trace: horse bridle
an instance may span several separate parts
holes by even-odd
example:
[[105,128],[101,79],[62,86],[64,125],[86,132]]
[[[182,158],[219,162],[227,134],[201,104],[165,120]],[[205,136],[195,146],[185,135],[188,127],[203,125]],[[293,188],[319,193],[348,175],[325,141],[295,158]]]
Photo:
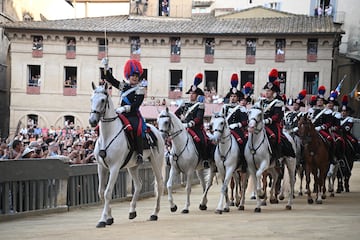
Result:
[[103,111],[98,111],[93,109],[90,113],[96,114],[99,115],[100,119],[100,121],[105,122],[111,122],[118,118],[118,116],[116,116],[109,118],[104,118],[104,117],[106,110],[109,106],[109,94],[105,91],[101,92],[97,92],[103,94],[107,97],[106,98],[105,105],[102,110]]
[[[231,143],[228,150],[226,151],[225,155],[221,154],[220,149],[218,146],[217,149],[221,158],[223,161],[223,163],[230,152],[232,147],[231,135],[231,131],[228,135],[224,136],[221,137],[220,143],[225,143],[225,141],[221,141],[221,140],[225,140],[226,138],[230,138],[230,143]],[[225,124],[224,124],[222,129],[220,130],[221,129],[216,129],[212,130],[215,132],[219,132],[222,135],[224,132]],[[215,118],[216,118],[220,117],[222,116],[215,116]],[[222,119],[223,118],[225,122],[225,118],[223,116]]]
[[169,122],[169,126],[167,130],[165,132],[163,129],[159,129],[159,130],[161,133],[165,133],[166,135],[167,136],[172,138],[173,139],[177,137],[183,130],[184,129],[180,129],[175,132],[171,134],[170,133],[171,126],[173,126],[173,124],[171,120],[170,116],[166,115],[160,115],[159,118],[168,118]]

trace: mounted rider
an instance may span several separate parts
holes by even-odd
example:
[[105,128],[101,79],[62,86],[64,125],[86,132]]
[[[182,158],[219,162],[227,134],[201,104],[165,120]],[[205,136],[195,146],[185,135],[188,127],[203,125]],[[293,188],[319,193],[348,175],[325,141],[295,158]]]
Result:
[[200,156],[203,160],[203,164],[205,168],[209,168],[209,148],[210,144],[204,127],[204,121],[205,106],[204,101],[205,99],[203,90],[197,86],[202,82],[203,77],[203,73],[197,73],[194,79],[194,83],[186,93],[186,94],[190,94],[190,101],[184,103],[175,111],[175,115],[182,120],[184,126],[193,138],[196,147],[198,151]]
[[140,77],[143,73],[143,69],[141,64],[138,60],[132,59],[128,60],[125,64],[124,69],[124,75],[128,82],[123,81],[119,81],[112,76],[112,72],[108,65],[108,59],[104,57],[103,61],[102,61],[106,71],[105,75],[106,81],[112,84],[115,88],[119,89],[120,95],[120,107],[116,109],[116,113],[126,118],[130,123],[132,127],[133,131],[134,143],[134,147],[137,153],[137,163],[142,165],[143,161],[143,138],[145,131],[146,125],[144,120],[139,110],[140,106],[143,102],[145,93],[145,89],[141,86],[139,81]]
[[264,121],[266,132],[269,139],[270,145],[272,149],[272,158],[275,160],[279,159],[282,155],[296,157],[292,147],[291,143],[287,139],[282,133],[282,123],[284,115],[283,109],[284,105],[282,98],[279,94],[280,90],[280,83],[278,79],[278,72],[276,69],[272,69],[269,74],[269,82],[266,83],[263,89],[265,89],[265,100],[263,101]]
[[222,112],[226,119],[231,133],[236,140],[239,146],[241,154],[240,157],[240,163],[243,172],[246,172],[246,161],[244,155],[244,150],[247,140],[247,133],[246,129],[248,124],[248,112],[246,106],[247,102],[245,98],[243,93],[239,90],[237,88],[239,81],[238,76],[235,72],[231,77],[231,87],[229,91],[225,97],[225,99],[229,99],[229,103],[223,105],[221,112]]
[[301,116],[303,112],[300,111],[301,107],[305,107],[303,100],[306,96],[307,92],[306,89],[304,89],[300,91],[297,97],[297,98],[292,101],[293,110],[286,113],[285,115],[286,121],[285,128],[293,135],[297,133],[298,129],[298,120]]
[[320,136],[325,139],[328,145],[329,149],[329,156],[330,164],[329,175],[332,175],[334,171],[334,163],[335,165],[334,158],[335,154],[334,149],[334,141],[329,131],[333,123],[333,117],[331,109],[325,107],[325,103],[327,103],[324,96],[326,89],[324,85],[318,87],[318,92],[316,101],[316,105],[308,110],[311,120],[315,127],[315,130],[319,132]]
[[348,96],[344,95],[342,99],[341,116],[340,125],[343,132],[344,138],[346,138],[350,144],[352,150],[354,154],[352,155],[360,154],[360,147],[356,138],[351,132],[354,123],[353,119],[350,115],[354,112],[352,108],[348,106]]

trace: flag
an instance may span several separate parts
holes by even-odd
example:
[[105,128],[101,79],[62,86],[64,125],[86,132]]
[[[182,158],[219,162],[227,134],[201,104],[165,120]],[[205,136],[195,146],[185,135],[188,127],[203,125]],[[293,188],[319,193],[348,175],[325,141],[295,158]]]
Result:
[[74,1],[72,0],[65,0],[67,3],[73,7],[74,7],[72,2]]
[[354,97],[356,98],[358,95],[357,88],[360,82],[360,79],[356,84],[352,91],[348,94],[351,98],[355,98]]
[[340,95],[340,92],[343,82],[347,76],[346,74],[345,74],[341,81],[339,83],[335,90],[337,93],[338,91],[338,95]]

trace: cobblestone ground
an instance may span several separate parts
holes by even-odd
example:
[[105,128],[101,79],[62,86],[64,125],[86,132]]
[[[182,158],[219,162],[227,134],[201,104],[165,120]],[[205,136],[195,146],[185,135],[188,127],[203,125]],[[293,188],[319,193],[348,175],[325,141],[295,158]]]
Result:
[[175,190],[174,197],[179,209],[175,214],[170,212],[167,196],[163,196],[158,222],[151,222],[147,221],[154,205],[154,198],[140,200],[137,205],[137,218],[133,220],[128,220],[128,214],[129,202],[114,203],[111,208],[116,223],[103,229],[97,229],[95,226],[100,216],[102,206],[97,206],[74,209],[69,212],[36,216],[0,223],[0,239],[6,240],[25,239],[82,239],[86,240],[97,239],[183,239],[325,239],[359,239],[360,233],[360,162],[355,162],[350,184],[350,193],[337,194],[332,198],[328,197],[321,205],[308,205],[305,196],[296,197],[292,211],[285,210],[286,200],[276,205],[268,205],[262,208],[262,213],[254,213],[255,201],[247,198],[244,211],[238,211],[236,207],[232,207],[229,213],[224,213],[220,215],[214,213],[219,197],[220,186],[215,183],[209,194],[208,211],[200,211],[198,207],[201,196],[201,190],[199,186],[194,186],[192,190],[190,213],[185,215],[180,213],[185,199],[185,193],[183,188]]

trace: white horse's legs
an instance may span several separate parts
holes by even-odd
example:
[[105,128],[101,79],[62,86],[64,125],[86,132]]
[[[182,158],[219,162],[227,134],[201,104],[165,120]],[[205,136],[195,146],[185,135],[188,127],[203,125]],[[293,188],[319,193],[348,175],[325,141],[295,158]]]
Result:
[[212,185],[214,176],[215,176],[215,172],[210,168],[208,177],[205,191],[203,193],[202,199],[200,203],[199,208],[201,210],[206,210],[207,208],[207,203],[208,201],[207,196],[208,192]]
[[244,210],[246,208],[244,207],[245,201],[245,195],[248,185],[248,178],[249,174],[247,173],[240,173],[240,177],[241,191],[241,196],[239,205],[238,209],[240,210]]
[[[106,225],[110,225],[113,223],[113,219],[111,213],[111,209],[110,204],[112,197],[112,192],[117,179],[120,166],[113,166],[110,170],[109,180],[108,181],[104,194],[104,206],[100,221],[97,225],[97,227],[105,227]],[[105,180],[103,176],[105,175],[106,176],[108,174],[104,174],[104,167],[99,167],[100,169],[99,174],[102,174],[102,177],[99,178],[99,186],[101,189],[104,183],[104,179]],[[99,188],[99,192],[101,191]]]
[[192,184],[193,175],[193,171],[188,171],[186,174],[187,178],[187,181],[185,189],[186,191],[187,197],[186,195],[186,200],[184,208],[183,207],[182,213],[189,213],[190,199],[191,190]]
[[[230,202],[228,196],[228,186],[232,176],[235,169],[235,168],[230,167],[226,168],[225,167],[223,168],[218,169],[220,177],[221,178],[223,183],[221,189],[220,198],[215,212],[221,214],[223,211],[228,212],[229,210]],[[226,200],[225,204],[225,208],[224,205],[224,199]],[[226,173],[225,171],[226,169]]]
[[130,203],[129,215],[129,219],[134,219],[136,216],[136,203],[139,197],[140,192],[142,188],[142,184],[141,180],[139,176],[138,166],[133,167],[127,169],[133,181],[134,187],[134,191],[132,199]]
[[104,193],[106,185],[106,183],[108,176],[109,171],[103,166],[99,163],[98,166],[99,185],[98,189],[98,193],[100,200],[104,200]]
[[154,211],[150,217],[150,220],[157,220],[157,217],[160,210],[161,197],[163,193],[164,189],[164,183],[162,173],[162,169],[163,163],[162,158],[163,160],[164,156],[156,156],[155,154],[154,158],[149,159],[151,164],[152,164],[152,168],[155,176],[155,181],[154,186],[156,201]]
[[177,208],[177,207],[173,200],[172,190],[173,186],[173,181],[174,177],[179,173],[173,168],[175,167],[171,166],[169,174],[169,178],[167,182],[168,200],[170,204],[170,208],[171,212],[176,212]]
[[257,206],[256,204],[255,212],[261,212],[261,206],[262,204],[261,197],[264,196],[264,192],[262,186],[262,178],[263,172],[267,169],[269,165],[268,161],[263,161],[260,165],[259,169],[256,172],[255,180],[256,180],[257,201]]

